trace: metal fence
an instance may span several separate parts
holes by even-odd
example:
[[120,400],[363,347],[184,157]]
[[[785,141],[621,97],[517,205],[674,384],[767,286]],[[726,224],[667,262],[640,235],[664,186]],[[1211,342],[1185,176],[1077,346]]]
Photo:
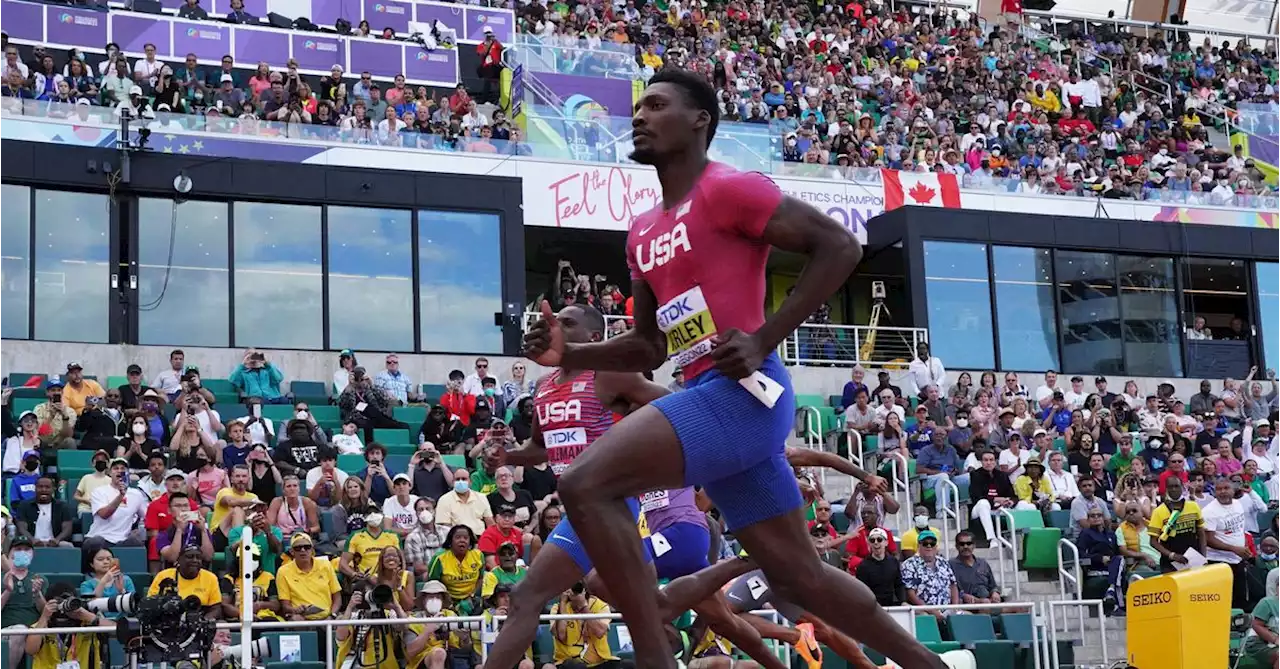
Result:
[[[905,629],[916,636],[916,616],[942,612],[949,615],[971,613],[1024,611],[1032,617],[1031,639],[1016,640],[1019,645],[1032,651],[1034,669],[1056,668],[1060,666],[1057,646],[1060,640],[1055,623],[1057,609],[1072,607],[1080,609],[1097,608],[1100,613],[1098,634],[1105,666],[1109,656],[1106,644],[1106,617],[1102,613],[1102,600],[1069,600],[1042,602],[1004,602],[996,604],[973,604],[888,607],[884,609]],[[488,645],[497,635],[497,624],[505,620],[507,616],[456,616],[452,617],[422,617],[351,620],[287,621],[254,621],[218,623],[216,629],[240,632],[242,641],[252,638],[253,633],[295,629],[324,629],[326,649],[334,649],[334,630],[341,627],[422,624],[465,626],[481,635],[482,661],[486,658]],[[114,626],[77,627],[25,629],[10,628],[0,629],[0,637],[11,640],[59,634],[114,634],[118,629]],[[541,615],[540,622],[575,620],[601,620],[622,621],[618,613],[604,614],[567,614]],[[241,666],[248,667],[254,666],[249,643],[241,643]],[[749,612],[786,624],[776,610],[768,609]],[[790,663],[794,651],[788,646],[779,646],[779,657]],[[335,658],[330,651],[323,659],[326,669],[334,669]],[[245,588],[244,608],[251,610],[252,588]],[[1080,642],[1084,643],[1085,630],[1081,627]]]
[[[802,324],[779,347],[778,351],[784,363],[791,365],[863,366],[890,369],[906,369],[919,343],[928,341],[928,332],[925,328],[879,327],[827,324]],[[632,319],[625,316],[606,316],[606,339],[624,332],[630,328]],[[524,312],[524,327],[526,331],[540,316],[540,312]]]

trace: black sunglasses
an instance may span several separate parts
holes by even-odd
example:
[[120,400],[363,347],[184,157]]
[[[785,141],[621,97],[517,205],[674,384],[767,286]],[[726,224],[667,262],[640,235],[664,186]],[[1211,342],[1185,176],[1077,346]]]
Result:
[[309,551],[313,550],[313,545],[302,545],[294,546],[293,549],[295,551]]
[[971,546],[975,545],[975,541],[958,541],[956,546]]
[[936,547],[938,542],[932,541],[927,541],[925,542],[921,542],[918,544],[922,547]]

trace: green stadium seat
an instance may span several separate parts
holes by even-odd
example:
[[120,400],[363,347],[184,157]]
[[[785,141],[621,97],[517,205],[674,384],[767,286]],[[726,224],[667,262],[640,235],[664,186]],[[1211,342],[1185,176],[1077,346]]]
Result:
[[154,575],[148,572],[135,572],[127,574],[133,582],[135,587],[136,592],[144,593],[147,592],[154,577]]
[[328,383],[317,381],[311,381],[297,380],[290,383],[290,391],[292,394],[295,402],[304,401],[314,404],[326,405],[329,400],[329,394],[327,389]]
[[146,572],[148,567],[147,560],[147,549],[144,547],[118,547],[113,549],[116,557],[120,563],[121,570],[126,573],[139,572]]
[[393,456],[401,456],[410,457],[416,452],[417,446],[413,444],[383,444],[386,445],[388,457]]
[[353,474],[366,467],[366,462],[363,455],[357,454],[339,454],[336,463],[338,469],[349,474]]
[[960,649],[962,644],[951,641],[944,641],[940,629],[937,618],[931,615],[916,615],[916,639],[934,652],[939,653]]
[[425,406],[403,406],[393,408],[393,416],[395,419],[410,425],[415,431],[425,420],[429,409]]
[[948,622],[952,638],[958,643],[967,646],[984,641],[993,641],[997,638],[994,629],[993,620],[989,614],[974,614],[950,616]]
[[71,585],[78,590],[85,577],[80,571],[78,565],[74,572],[41,572],[46,581],[47,587],[50,587],[57,583],[66,583]]
[[15,392],[15,396],[11,399],[15,419],[24,412],[32,410],[40,404],[46,401],[43,390],[39,390],[39,397],[17,397]]
[[397,473],[408,473],[408,463],[412,454],[400,454],[388,453],[385,463],[388,470],[393,476]]
[[849,663],[838,655],[828,647],[822,645],[821,649],[822,657],[822,669],[847,669],[850,667]]
[[1049,524],[1053,527],[1057,528],[1065,532],[1070,527],[1070,511],[1065,509],[1063,510],[1049,511]]
[[839,408],[842,400],[843,399],[842,395],[829,395],[827,399],[827,405],[834,408]]
[[374,429],[373,434],[374,440],[383,444],[402,444],[411,443],[411,438],[408,430],[395,428],[397,429]]
[[242,401],[240,395],[237,393],[218,392],[220,393],[214,393],[216,407],[221,411],[224,408],[241,403]]
[[[447,392],[447,388],[445,385],[437,384],[427,384],[423,383],[421,390],[422,394],[430,398],[438,398],[443,396]],[[430,402],[430,404],[434,404],[436,402]]]
[[843,513],[832,513],[831,518],[832,525],[838,533],[842,534],[848,531],[851,523],[850,519]]
[[533,651],[535,666],[541,666],[545,663],[551,663],[554,657],[554,639],[550,631],[550,626],[546,624],[539,625],[533,646]]
[[13,389],[12,399],[36,399],[43,402],[46,396],[46,392],[42,385],[37,387],[17,387]]
[[1025,509],[1011,511],[1015,525],[1020,533],[1028,529],[1045,528],[1043,516],[1039,510],[1032,510]]
[[[317,401],[313,399],[306,400],[294,400],[297,401],[305,401],[309,402],[309,408],[312,415],[317,422],[326,421],[341,421],[341,413],[338,406],[325,404],[323,399]],[[289,416],[292,417],[292,412]]]
[[619,650],[621,643],[618,634],[619,625],[615,624],[611,624],[608,629],[607,639],[610,649],[613,650],[617,657],[623,660],[632,660],[634,657],[634,651],[623,651]]
[[128,384],[128,376],[108,376],[104,385],[105,388],[117,388]]
[[200,381],[203,388],[215,394],[223,393],[226,394],[238,394],[238,390],[230,380],[226,378],[206,378],[202,376]]
[[1064,453],[1066,452],[1066,444],[1065,439],[1061,437],[1058,437],[1053,440],[1053,449],[1059,452]]
[[294,418],[295,412],[292,405],[284,404],[273,405],[265,403],[262,407],[262,416],[273,421],[286,422]]
[[57,453],[57,464],[60,471],[67,469],[92,469],[92,458],[96,451],[82,450],[59,450]]
[[466,459],[464,455],[456,454],[441,454],[442,463],[455,470],[466,467]]
[[81,562],[82,554],[80,548],[44,547],[34,548],[34,555],[33,562],[39,565],[42,572],[69,573],[79,572],[81,568]]
[[31,379],[38,379],[42,386],[46,375],[39,373],[11,372],[8,376],[9,382],[9,386],[16,389],[25,386]]
[[797,407],[802,407],[806,406],[819,407],[828,406],[823,396],[810,394],[795,394],[795,403]]
[[248,417],[250,414],[249,407],[243,404],[226,402],[217,404],[217,410],[224,425],[230,421]]
[[87,468],[75,468],[71,467],[65,468],[59,466],[59,475],[62,481],[59,485],[59,497],[68,503],[72,503],[74,493],[81,479],[85,476],[94,472],[94,470]]

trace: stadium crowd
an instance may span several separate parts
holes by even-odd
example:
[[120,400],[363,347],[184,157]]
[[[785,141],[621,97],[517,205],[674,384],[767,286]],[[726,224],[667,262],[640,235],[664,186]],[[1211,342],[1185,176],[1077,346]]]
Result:
[[[558,70],[596,77],[615,70],[619,56],[641,80],[662,67],[681,67],[704,73],[721,93],[722,121],[768,125],[778,144],[775,173],[876,181],[878,167],[956,174],[967,187],[1030,193],[1085,195],[1263,207],[1273,201],[1277,185],[1238,147],[1211,143],[1209,127],[1225,130],[1243,102],[1276,105],[1276,45],[1192,43],[1185,31],[1139,36],[1105,23],[1054,37],[1017,25],[991,25],[944,10],[890,11],[886,5],[855,0],[842,6],[762,2],[715,5],[624,1],[611,3],[529,2],[516,7],[520,30],[557,51]],[[219,67],[157,61],[153,51],[131,63],[112,43],[95,68],[78,49],[62,55],[37,47],[28,63],[7,45],[3,97],[66,103],[56,113],[75,114],[72,104],[119,106],[201,116],[196,122],[207,130],[251,134],[282,134],[366,143],[516,155],[537,154],[502,109],[492,109],[504,46],[489,33],[477,49],[481,90],[470,93],[462,83],[451,94],[434,93],[399,76],[390,84],[379,84],[367,73],[346,73],[336,64],[328,77],[300,76],[296,63],[259,63],[252,72],[238,68],[228,55]]]

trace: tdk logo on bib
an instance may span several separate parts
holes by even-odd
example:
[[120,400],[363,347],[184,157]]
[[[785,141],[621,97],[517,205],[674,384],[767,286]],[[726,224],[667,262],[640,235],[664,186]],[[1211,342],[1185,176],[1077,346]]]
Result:
[[682,320],[687,316],[701,309],[693,309],[689,301],[693,298],[689,293],[685,293],[659,308],[657,315],[657,322],[660,329],[666,332],[673,324]]
[[572,421],[580,421],[582,416],[581,400],[573,399],[566,401],[562,401],[536,406],[538,420],[540,425],[544,426],[550,423],[560,423]]
[[544,443],[547,447],[564,446],[585,445],[587,440],[585,428],[566,428],[564,429],[549,431],[542,433]]
[[634,251],[636,264],[642,272],[648,272],[657,267],[663,266],[674,259],[681,252],[688,252],[692,250],[688,238],[686,226],[682,223],[677,223],[670,232],[657,235],[646,244],[642,242],[635,246]]

